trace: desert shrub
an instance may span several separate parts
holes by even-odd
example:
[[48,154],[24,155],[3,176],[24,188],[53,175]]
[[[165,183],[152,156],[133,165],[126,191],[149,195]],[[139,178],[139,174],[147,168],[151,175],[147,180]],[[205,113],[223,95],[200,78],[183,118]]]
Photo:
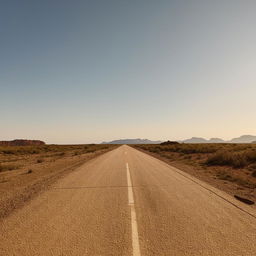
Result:
[[241,153],[233,153],[222,151],[220,151],[208,157],[205,163],[207,165],[214,165],[225,166],[225,165],[234,167],[235,168],[241,168],[246,166],[247,165],[248,165],[247,159],[245,154]]
[[145,145],[135,145],[135,147],[146,151],[149,151],[149,147]]
[[233,181],[233,180],[232,176],[227,173],[228,172],[223,171],[219,171],[217,175],[218,178],[222,180],[226,180]]
[[12,150],[3,150],[2,153],[7,154],[14,154],[16,153]]
[[31,154],[37,154],[41,152],[41,147],[39,146],[7,146],[5,147],[0,147],[0,152],[2,152],[4,154],[20,155]]
[[252,163],[254,164],[250,164],[248,168],[248,169],[252,171],[256,171],[256,163]]
[[179,153],[183,155],[190,155],[194,154],[199,156],[202,154],[207,154],[207,159],[205,162],[206,165],[230,166],[234,168],[240,168],[249,167],[249,165],[256,163],[256,145],[246,144],[233,144],[223,143],[221,144],[174,144],[152,145],[137,145],[137,147],[151,152],[164,155],[165,152],[174,152]]
[[244,153],[248,162],[252,163],[256,163],[256,152],[253,150],[249,150],[251,151],[247,151]]
[[251,144],[230,144],[228,145],[230,150],[236,152],[248,150],[252,149],[252,148]]
[[108,146],[101,146],[100,150],[101,148],[103,150],[104,149],[108,149],[110,147]]
[[145,146],[146,145],[140,146],[136,146],[142,149],[157,153],[164,152],[176,152],[184,154],[187,154],[212,153],[216,152],[220,147],[212,144],[174,144],[151,145]]
[[246,157],[245,158],[244,154],[237,154],[233,156],[232,155],[230,165],[235,168],[242,168],[248,165],[248,163]]
[[219,152],[215,154],[208,157],[205,163],[207,164],[205,165],[229,165],[230,163],[230,154],[228,154],[224,152]]
[[0,172],[9,171],[17,169],[19,167],[17,165],[5,164],[6,165],[0,164]]
[[44,159],[40,158],[41,159],[37,159],[37,163],[41,163],[44,162]]
[[87,148],[86,153],[92,153],[96,151],[95,149],[88,149]]
[[65,154],[65,152],[59,152],[61,153],[57,153],[56,156],[64,156]]

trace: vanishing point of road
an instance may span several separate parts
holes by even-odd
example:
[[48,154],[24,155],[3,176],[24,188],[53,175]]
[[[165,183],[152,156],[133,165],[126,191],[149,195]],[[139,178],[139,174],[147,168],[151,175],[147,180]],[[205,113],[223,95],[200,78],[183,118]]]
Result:
[[255,208],[243,204],[230,196],[195,178],[159,160],[128,146],[121,146],[86,163],[70,174],[59,180],[47,190],[5,219],[0,226],[0,255],[35,256],[61,255],[118,256],[124,255],[137,256],[184,256],[188,255],[199,256],[256,256],[256,213]]

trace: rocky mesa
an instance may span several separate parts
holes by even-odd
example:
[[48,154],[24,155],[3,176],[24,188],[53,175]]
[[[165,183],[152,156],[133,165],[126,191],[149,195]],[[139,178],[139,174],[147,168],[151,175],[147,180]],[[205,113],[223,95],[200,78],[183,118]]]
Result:
[[0,141],[0,146],[28,146],[41,145],[45,145],[45,142],[38,140],[34,140],[18,139],[14,139],[16,140],[8,141]]

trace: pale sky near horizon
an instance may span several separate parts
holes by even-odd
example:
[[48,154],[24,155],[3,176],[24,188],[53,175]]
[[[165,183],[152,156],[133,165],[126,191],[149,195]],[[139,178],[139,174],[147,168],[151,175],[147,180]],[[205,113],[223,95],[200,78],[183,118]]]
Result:
[[248,0],[168,0],[128,0],[90,0],[43,0],[2,0],[0,4],[0,140],[9,140],[17,138],[40,139],[50,143],[86,143],[106,141],[123,138],[146,138],[156,140],[179,140],[194,136],[207,138],[216,137],[228,139],[245,134],[256,134],[256,121],[255,117],[256,101],[256,0]]

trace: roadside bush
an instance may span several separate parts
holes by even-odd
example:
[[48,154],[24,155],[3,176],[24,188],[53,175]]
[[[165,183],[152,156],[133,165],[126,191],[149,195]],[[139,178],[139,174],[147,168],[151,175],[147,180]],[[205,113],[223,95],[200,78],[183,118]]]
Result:
[[86,150],[86,153],[92,153],[96,151],[95,149],[90,149]]
[[14,170],[18,168],[18,166],[14,165],[9,165],[11,164],[5,165],[7,164],[4,165],[0,164],[0,172],[9,171]]
[[57,153],[56,156],[64,156],[65,154],[65,152],[59,152],[61,153]]
[[247,161],[251,163],[256,163],[256,152],[253,150],[249,151],[246,151],[245,154]]
[[223,171],[219,171],[217,175],[218,178],[222,180],[234,181],[232,180],[234,180],[231,175],[230,176],[227,172]]
[[205,163],[207,165],[214,165],[225,166],[225,165],[234,167],[235,168],[240,168],[244,167],[248,165],[248,162],[245,154],[241,153],[233,153],[221,151],[219,151],[213,155],[209,156]]
[[2,152],[5,154],[15,154],[15,152],[11,150],[3,150]]

